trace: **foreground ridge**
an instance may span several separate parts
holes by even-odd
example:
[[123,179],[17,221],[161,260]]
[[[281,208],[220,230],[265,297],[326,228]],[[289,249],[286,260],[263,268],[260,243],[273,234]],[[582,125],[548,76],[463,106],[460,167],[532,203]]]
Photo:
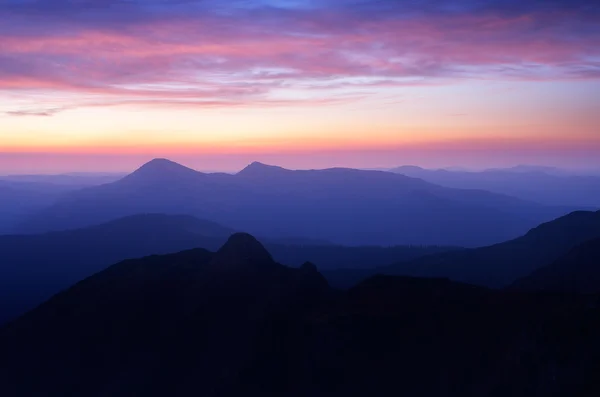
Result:
[[539,395],[566,395],[586,397],[600,391],[594,370],[600,361],[600,344],[595,336],[600,331],[599,308],[590,307],[588,297],[495,291],[442,279],[417,279],[408,277],[376,276],[345,292],[332,290],[313,264],[307,263],[296,269],[277,264],[266,250],[251,234],[236,233],[215,253],[201,249],[124,261],[80,282],[14,322],[0,331],[0,383],[6,396],[44,395],[49,397],[69,395],[104,396],[272,395],[325,396],[421,394],[427,396],[469,396],[490,395],[496,392],[525,397],[536,389]]

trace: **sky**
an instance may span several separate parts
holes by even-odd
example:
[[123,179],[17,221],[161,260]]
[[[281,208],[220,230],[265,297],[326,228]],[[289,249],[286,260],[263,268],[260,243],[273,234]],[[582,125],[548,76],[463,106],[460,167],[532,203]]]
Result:
[[0,0],[0,173],[46,173],[76,171],[130,171],[153,157],[166,157],[200,169],[234,171],[255,160],[295,168],[320,168],[338,166],[373,168],[412,164],[430,167],[459,166],[477,168],[533,164],[578,168],[600,167],[600,2],[576,0],[228,0]]

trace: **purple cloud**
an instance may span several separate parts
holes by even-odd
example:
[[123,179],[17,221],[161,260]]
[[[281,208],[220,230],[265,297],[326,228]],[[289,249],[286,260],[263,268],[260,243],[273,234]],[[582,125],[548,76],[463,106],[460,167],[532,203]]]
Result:
[[[299,102],[343,99],[348,89],[423,84],[443,84],[457,79],[490,78],[538,80],[600,78],[600,11],[598,6],[585,1],[456,1],[424,0],[419,2],[342,0],[308,1],[279,6],[274,1],[201,1],[54,0],[50,1],[12,1],[0,6],[0,90],[27,97],[31,92],[77,96],[79,104],[160,103],[169,104],[191,102],[198,106],[288,103],[294,95]],[[70,97],[68,103],[50,109],[71,109],[74,105]],[[10,114],[28,114],[16,109]]]

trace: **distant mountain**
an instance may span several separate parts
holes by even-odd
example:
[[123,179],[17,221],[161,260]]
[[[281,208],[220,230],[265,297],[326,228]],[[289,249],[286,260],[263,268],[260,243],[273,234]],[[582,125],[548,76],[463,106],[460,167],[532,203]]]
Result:
[[35,212],[40,210],[53,204],[65,193],[75,190],[77,187],[56,185],[47,183],[0,180],[0,234],[7,233],[11,231],[23,218],[29,216]]
[[[207,221],[184,215],[141,214],[127,217],[92,227],[34,235],[14,235],[0,236],[0,324],[34,307],[58,291],[121,260],[156,254],[166,254],[194,248],[202,248],[214,251],[223,245],[235,230]],[[416,247],[405,246],[383,247],[347,247],[299,238],[284,240],[260,238],[278,261],[297,267],[308,261],[315,263],[320,269],[349,268],[386,265],[452,249],[448,247]]]
[[34,213],[52,205],[65,194],[86,187],[112,182],[120,178],[119,174],[66,174],[62,175],[16,175],[0,176],[0,235],[15,231],[15,226]]
[[275,242],[278,244],[282,245],[305,246],[330,246],[334,244],[326,240],[321,240],[308,238],[296,237],[287,237],[289,238],[270,239],[271,242]]
[[575,173],[571,173],[570,174],[568,170],[564,170],[556,167],[547,166],[531,165],[517,165],[517,166],[506,168],[492,168],[485,171],[505,171],[519,173],[543,173],[551,175],[575,175]]
[[531,165],[517,165],[517,166],[506,168],[491,168],[485,171],[499,171],[522,172],[534,172],[543,173],[551,175],[562,176],[600,176],[600,169],[594,168],[561,168],[549,166]]
[[567,254],[551,264],[541,268],[529,275],[516,281],[512,287],[520,290],[561,292],[589,294],[600,294],[600,239],[595,239],[584,243],[574,248]]
[[392,172],[428,181],[445,187],[463,189],[481,189],[500,194],[504,194],[549,205],[600,208],[600,175],[575,175],[548,167],[520,166],[510,169],[492,169],[480,172],[455,171],[443,170],[430,170],[412,166],[403,166],[391,170]]
[[121,262],[72,286],[0,331],[0,390],[3,396],[86,396],[90,397],[159,396],[386,396],[409,395],[459,397],[494,396],[597,396],[600,390],[596,375],[600,358],[600,310],[586,297],[526,294],[489,290],[440,279],[418,279],[377,276],[344,293],[333,291],[310,262],[295,270],[278,264],[258,241],[248,234],[235,234],[215,253],[200,249]]
[[214,221],[269,238],[284,238],[301,237],[348,245],[394,245],[403,244],[426,245],[479,246],[516,237],[535,225],[566,213],[564,208],[553,208],[483,191],[448,189],[421,180],[387,172],[340,169],[293,171],[254,162],[237,174],[204,174],[164,159],[157,159],[146,164],[135,172],[116,182],[77,191],[50,207],[39,212],[21,225],[20,231],[31,233],[88,226],[136,213],[183,213]]
[[52,174],[45,175],[43,174],[13,175],[0,176],[0,181],[24,182],[29,183],[37,183],[64,186],[84,187],[98,185],[113,182],[125,176],[127,174],[117,173],[84,173]]
[[600,212],[588,212],[582,211],[572,213],[553,221],[540,225],[521,237],[510,241],[486,247],[442,253],[427,256],[389,266],[367,269],[332,270],[325,273],[333,285],[340,287],[348,287],[373,274],[404,275],[418,277],[441,277],[472,284],[499,288],[508,286],[516,280],[552,263],[578,245],[591,239],[600,238]]

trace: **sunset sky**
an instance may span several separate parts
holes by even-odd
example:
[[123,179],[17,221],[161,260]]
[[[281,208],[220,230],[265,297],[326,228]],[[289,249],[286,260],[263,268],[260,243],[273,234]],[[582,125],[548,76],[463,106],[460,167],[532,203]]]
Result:
[[166,157],[203,170],[235,170],[256,159],[297,169],[335,166],[382,167],[411,164],[433,167],[460,166],[479,168],[523,164],[540,164],[570,167],[600,167],[600,7],[597,1],[569,0],[414,0],[243,0],[141,0],[4,0],[0,2],[0,173],[87,171],[128,171],[152,157]]

